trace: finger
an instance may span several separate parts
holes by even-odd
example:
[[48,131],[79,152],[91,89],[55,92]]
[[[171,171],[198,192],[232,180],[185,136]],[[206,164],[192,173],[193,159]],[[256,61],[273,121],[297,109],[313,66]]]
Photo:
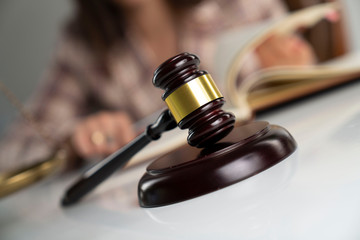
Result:
[[93,148],[93,144],[90,137],[88,127],[87,127],[85,122],[80,122],[75,128],[75,129],[74,133],[72,137],[72,142],[74,146],[75,149],[80,156],[84,158],[88,158],[92,155],[94,150]]
[[99,130],[100,128],[104,138],[104,139],[103,143],[96,148],[99,152],[99,154],[106,155],[110,154],[116,150],[118,145],[114,137],[116,133],[116,127],[114,123],[114,114],[109,112],[101,112],[96,119],[96,123]]
[[272,39],[271,46],[274,56],[280,60],[279,63],[284,64],[286,64],[287,60],[289,60],[289,58],[294,57],[293,54],[293,50],[291,49],[292,43],[291,37],[284,35],[278,35]]
[[307,46],[306,42],[300,37],[296,35],[292,35],[288,37],[288,42],[289,48],[295,51],[303,51]]
[[105,143],[101,147],[101,153],[106,154],[110,154],[117,150],[132,140],[136,136],[132,127],[132,122],[129,116],[124,113],[118,112],[116,113],[103,113],[99,114],[98,121],[99,125],[101,125],[103,132],[105,136]]
[[116,114],[115,118],[117,125],[118,123],[117,134],[117,139],[119,144],[122,145],[126,144],[136,137],[136,135],[135,131],[132,126],[132,121],[128,115],[120,112]]
[[292,65],[307,65],[315,63],[312,49],[307,42],[297,35],[293,34],[294,35],[283,35],[275,36],[268,40],[264,45],[261,53],[265,59],[262,59],[262,63],[264,63],[265,67],[269,67],[283,65],[283,66]]
[[116,139],[118,124],[115,119],[115,114],[113,113],[107,113],[100,116],[99,120],[104,132],[105,136],[105,142],[103,150],[105,154],[109,154],[112,153],[118,149],[120,145],[117,139]]
[[299,36],[295,35],[294,34],[291,38],[291,48],[294,52],[293,54],[298,57],[294,58],[295,62],[294,63],[298,65],[310,65],[315,63],[316,62],[316,58],[313,50],[309,43],[305,40]]
[[263,68],[271,67],[272,66],[276,65],[280,65],[281,58],[279,58],[274,50],[273,43],[273,38],[267,40],[256,49],[256,53],[260,61]]
[[340,14],[339,12],[335,10],[330,10],[332,11],[327,12],[325,16],[325,19],[331,22],[338,22],[340,19]]
[[89,138],[91,139],[92,145],[92,152],[94,156],[98,157],[102,157],[108,152],[106,142],[106,129],[107,123],[103,120],[108,118],[108,115],[105,113],[99,113],[92,117],[91,117],[87,123]]

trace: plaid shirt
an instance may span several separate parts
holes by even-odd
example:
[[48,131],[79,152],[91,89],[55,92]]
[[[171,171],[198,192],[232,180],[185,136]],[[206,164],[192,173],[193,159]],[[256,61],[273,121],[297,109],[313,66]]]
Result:
[[[156,66],[145,53],[145,49],[137,40],[130,37],[114,48],[109,59],[110,78],[105,76],[93,59],[91,54],[81,43],[76,41],[69,36],[63,36],[59,42],[53,61],[45,78],[28,104],[30,110],[40,125],[54,137],[55,142],[59,142],[69,136],[74,125],[78,120],[98,110],[114,110],[127,112],[133,120],[137,121],[161,109],[166,107],[161,98],[162,90],[155,88],[152,84],[151,79]],[[282,16],[286,10],[278,0],[209,0],[202,3],[187,13],[188,15],[179,29],[179,52],[189,52],[198,55],[201,60],[202,68],[211,72],[216,46],[216,37],[224,31],[234,28],[240,28],[253,23]],[[16,166],[27,164],[47,155],[51,150],[27,124],[20,121],[9,129],[8,135],[0,146],[0,171]]]

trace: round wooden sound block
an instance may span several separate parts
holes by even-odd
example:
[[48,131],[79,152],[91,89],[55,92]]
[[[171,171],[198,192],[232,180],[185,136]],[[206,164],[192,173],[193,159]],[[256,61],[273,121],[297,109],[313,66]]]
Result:
[[176,203],[206,194],[228,186],[243,180],[263,171],[280,162],[294,152],[296,148],[296,143],[292,136],[282,127],[271,125],[266,122],[253,122],[246,125],[235,127],[231,133],[220,141],[210,147],[203,149],[195,148],[188,145],[182,147],[152,162],[147,168],[146,172],[140,180],[138,187],[138,194],[139,202],[142,207],[157,207]]

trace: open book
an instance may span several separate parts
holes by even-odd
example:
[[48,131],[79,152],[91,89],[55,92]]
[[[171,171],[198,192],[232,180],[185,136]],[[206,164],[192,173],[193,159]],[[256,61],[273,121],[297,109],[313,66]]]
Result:
[[[287,34],[296,30],[299,25],[310,27],[322,19],[331,10],[341,11],[340,5],[333,3],[314,6],[289,15],[281,19],[256,26],[251,26],[238,32],[233,32],[226,34],[219,38],[217,56],[220,61],[215,64],[217,68],[213,76],[221,86],[222,92],[228,102],[227,109],[236,115],[237,121],[241,122],[250,120],[254,112],[300,97],[355,79],[360,76],[360,54],[350,54],[326,64],[308,67],[279,67],[257,71],[243,79],[239,80],[239,74],[246,60],[247,54],[252,51],[272,34]],[[0,174],[0,197],[8,194],[54,172],[61,167],[66,159],[63,147],[51,157],[29,168],[12,173]],[[128,166],[148,160],[164,154],[176,148],[186,144],[187,131],[178,129],[164,133],[161,139],[151,143],[141,151],[129,162]]]
[[249,119],[254,112],[261,110],[298,98],[353,80],[360,77],[360,53],[350,52],[345,55],[324,63],[306,67],[290,66],[282,66],[260,70],[253,73],[247,76],[243,79],[239,79],[242,68],[245,64],[247,55],[251,53],[263,42],[270,36],[277,34],[287,34],[295,32],[299,26],[304,27],[310,27],[314,25],[324,18],[330,11],[337,11],[344,15],[344,10],[339,3],[327,3],[313,6],[296,12],[274,22],[252,27],[252,29],[247,29],[244,35],[244,31],[232,32],[225,35],[219,40],[219,46],[216,59],[221,59],[214,65],[218,66],[217,73],[217,79],[223,79],[224,90],[226,99],[230,102],[229,107],[235,112],[236,116],[239,121],[245,121]]

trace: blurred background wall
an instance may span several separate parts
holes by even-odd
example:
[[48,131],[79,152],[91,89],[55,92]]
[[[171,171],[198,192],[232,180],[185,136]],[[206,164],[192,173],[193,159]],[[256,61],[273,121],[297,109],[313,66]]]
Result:
[[[58,35],[59,28],[66,18],[71,12],[71,0],[0,0],[0,78],[23,102],[27,99],[36,86],[47,66]],[[345,4],[348,29],[351,49],[360,51],[360,32],[359,28],[360,18],[360,0],[342,0]],[[0,135],[4,127],[14,116],[15,112],[1,93],[0,95]]]
[[[56,41],[59,29],[64,20],[71,13],[71,2],[68,0],[0,0],[0,78],[23,102],[27,99],[36,86],[48,64],[50,58]],[[0,94],[0,134],[3,126],[13,118],[15,112],[4,97],[3,94]]]
[[349,42],[352,50],[356,51],[360,51],[360,13],[360,1],[358,0],[343,0],[346,11],[347,24],[349,37]]

